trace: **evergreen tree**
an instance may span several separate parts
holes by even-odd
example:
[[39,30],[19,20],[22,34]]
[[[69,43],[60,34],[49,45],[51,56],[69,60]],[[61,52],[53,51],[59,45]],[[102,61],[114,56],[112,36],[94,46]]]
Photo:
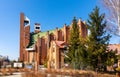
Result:
[[82,38],[80,35],[80,42],[77,54],[78,60],[79,58],[78,63],[79,65],[81,70],[87,68],[85,67],[89,65],[89,64],[88,60],[89,62],[89,55],[88,57],[89,53],[87,50],[87,38]]
[[67,57],[64,59],[67,60],[69,63],[70,61],[70,63],[74,69],[84,69],[84,67],[88,64],[87,60],[88,62],[87,56],[88,58],[88,54],[86,46],[86,40],[84,37],[83,39],[81,35],[80,37],[79,26],[77,25],[77,21],[75,17],[74,18],[72,22],[72,26],[70,32],[69,48],[69,49],[67,53]]
[[77,21],[75,17],[74,18],[72,22],[72,27],[70,31],[70,36],[69,45],[69,49],[67,55],[68,56],[67,61],[68,59],[74,69],[79,68],[79,62],[78,64],[79,60],[78,62],[79,58],[78,56],[79,48],[80,41],[79,34],[79,29],[77,25]]
[[108,57],[110,58],[108,55],[109,52],[107,52],[108,50],[107,45],[108,47],[110,37],[112,37],[108,34],[107,34],[105,30],[106,24],[105,19],[104,21],[105,14],[101,14],[99,13],[99,9],[97,6],[89,16],[88,25],[90,32],[89,39],[88,48],[89,56],[88,54],[89,58],[89,61],[91,65],[91,67],[92,65],[94,69],[97,68],[102,67],[100,66],[104,66],[106,65],[106,61],[108,61]]

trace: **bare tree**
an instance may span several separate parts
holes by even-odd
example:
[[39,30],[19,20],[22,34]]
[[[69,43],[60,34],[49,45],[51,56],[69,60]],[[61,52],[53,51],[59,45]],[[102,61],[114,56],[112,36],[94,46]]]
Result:
[[105,7],[107,9],[106,13],[107,11],[107,17],[106,18],[108,23],[108,27],[107,25],[106,29],[115,34],[120,36],[120,0],[99,0],[103,2],[102,3]]

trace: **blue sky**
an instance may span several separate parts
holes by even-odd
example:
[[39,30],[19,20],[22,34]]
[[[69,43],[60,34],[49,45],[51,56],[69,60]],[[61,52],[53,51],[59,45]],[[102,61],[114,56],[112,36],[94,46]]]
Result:
[[[57,27],[64,27],[62,26],[66,23],[68,25],[70,24],[74,16],[76,16],[78,20],[78,18],[82,18],[82,20],[86,20],[88,19],[88,15],[98,3],[97,0],[0,0],[0,55],[9,56],[11,60],[12,59],[16,59],[17,60],[19,56],[19,44],[20,24],[20,13],[23,12],[31,21],[31,25],[30,23],[31,29],[32,32],[33,30],[35,21],[41,24],[41,31],[45,31],[47,30],[54,29]],[[116,36],[114,40],[114,38],[109,42],[114,43],[118,43],[118,39],[117,41],[116,38],[120,39],[117,37]]]

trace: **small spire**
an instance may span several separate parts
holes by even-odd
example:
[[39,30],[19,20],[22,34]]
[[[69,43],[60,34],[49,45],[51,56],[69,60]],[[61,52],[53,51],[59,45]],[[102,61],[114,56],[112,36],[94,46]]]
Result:
[[82,18],[79,18],[78,22],[79,20],[79,22],[82,21]]
[[41,28],[39,23],[35,23],[34,26],[34,33],[38,33],[42,31],[40,30]]
[[76,19],[76,16],[74,16],[74,19]]
[[56,27],[56,30],[58,30],[58,27]]
[[48,30],[46,34],[47,34],[48,36],[49,32]]
[[78,23],[76,24],[80,25],[82,20],[80,17],[78,20]]
[[83,22],[86,26],[86,21],[84,21]]
[[46,32],[49,33],[49,31]]
[[66,26],[66,23],[63,25]]

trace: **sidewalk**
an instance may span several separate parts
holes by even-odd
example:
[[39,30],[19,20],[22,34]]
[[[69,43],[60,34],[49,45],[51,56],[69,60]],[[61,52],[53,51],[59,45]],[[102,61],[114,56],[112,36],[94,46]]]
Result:
[[13,75],[5,76],[0,76],[1,77],[21,77],[21,74],[23,73],[13,73]]

